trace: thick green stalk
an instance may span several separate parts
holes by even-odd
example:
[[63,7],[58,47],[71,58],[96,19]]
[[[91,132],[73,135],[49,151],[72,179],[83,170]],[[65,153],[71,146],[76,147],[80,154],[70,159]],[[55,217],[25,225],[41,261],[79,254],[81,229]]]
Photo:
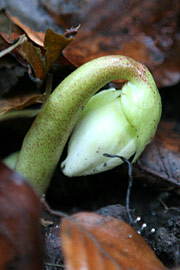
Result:
[[50,181],[61,155],[67,140],[78,119],[83,108],[91,96],[107,83],[116,79],[124,79],[129,81],[134,85],[149,92],[152,99],[157,103],[159,99],[157,98],[159,94],[153,79],[150,73],[145,66],[137,62],[130,58],[123,56],[113,55],[115,56],[105,56],[91,61],[81,66],[66,78],[59,85],[50,96],[28,132],[24,140],[16,166],[16,170],[30,181],[36,189],[41,195],[47,190]]

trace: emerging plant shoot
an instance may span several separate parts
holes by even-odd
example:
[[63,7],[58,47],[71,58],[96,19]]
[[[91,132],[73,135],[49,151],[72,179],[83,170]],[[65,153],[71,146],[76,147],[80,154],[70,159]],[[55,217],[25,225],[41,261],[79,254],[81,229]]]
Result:
[[104,153],[108,153],[125,157],[127,159],[134,155],[133,163],[135,162],[146,146],[150,141],[154,135],[160,118],[161,110],[160,99],[159,102],[159,106],[155,107],[155,105],[152,101],[151,95],[147,88],[143,89],[129,82],[123,86],[122,90],[111,89],[102,91],[91,98],[87,104],[71,136],[68,147],[68,154],[66,159],[61,165],[64,174],[70,177],[75,176],[86,175],[93,174],[108,170],[123,163],[121,159],[115,157],[114,159],[103,156]]
[[[25,137],[16,165],[16,170],[29,180],[41,195],[48,189],[50,180],[57,165],[68,138],[77,122],[78,122],[70,143],[68,157],[63,163],[64,173],[70,176],[93,173],[94,171],[99,172],[107,168],[111,168],[120,164],[114,159],[111,161],[103,157],[103,153],[119,154],[123,155],[127,158],[135,154],[134,161],[138,158],[146,145],[150,141],[154,135],[161,115],[161,101],[158,90],[151,74],[145,66],[128,57],[115,55],[98,58],[87,63],[78,68],[66,78],[59,85],[50,96]],[[90,98],[102,87],[109,82],[116,79],[124,79],[128,81],[123,87],[121,91],[110,90],[104,91],[95,96],[87,103]],[[75,160],[81,164],[76,163],[77,169],[72,166]]]

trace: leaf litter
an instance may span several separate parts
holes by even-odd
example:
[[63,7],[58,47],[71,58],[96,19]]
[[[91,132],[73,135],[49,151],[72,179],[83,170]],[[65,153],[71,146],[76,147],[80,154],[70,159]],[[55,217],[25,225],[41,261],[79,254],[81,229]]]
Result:
[[[167,86],[175,84],[179,81],[178,54],[178,33],[177,18],[179,10],[175,2],[168,8],[168,1],[160,1],[161,9],[161,15],[160,20],[155,16],[156,12],[155,6],[159,5],[153,1],[149,3],[145,1],[122,1],[122,6],[124,6],[128,13],[127,4],[131,7],[132,14],[138,14],[142,7],[149,7],[154,13],[155,18],[154,22],[147,27],[149,33],[145,32],[143,36],[139,33],[132,21],[129,25],[129,32],[119,30],[116,24],[110,30],[113,35],[112,41],[107,39],[107,28],[101,31],[106,12],[103,8],[103,0],[99,0],[93,6],[90,0],[90,7],[82,6],[78,14],[71,11],[71,19],[68,20],[63,10],[61,18],[55,17],[56,22],[63,22],[63,26],[67,26],[70,21],[75,21],[79,24],[82,19],[83,23],[74,42],[68,43],[67,48],[63,51],[65,56],[77,66],[79,53],[83,53],[83,60],[88,62],[89,57],[94,57],[94,48],[100,55],[105,53],[108,49],[109,44],[117,41],[118,34],[124,35],[124,45],[123,54],[131,52],[137,55],[139,60],[147,61],[151,70],[156,74],[156,80],[159,86]],[[177,199],[178,195],[173,193],[169,190],[160,190],[156,193],[154,190],[154,186],[163,187],[164,180],[169,183],[169,188],[174,189],[178,186],[178,170],[174,171],[173,163],[177,162],[176,167],[178,168],[179,161],[177,147],[175,147],[175,143],[178,145],[178,135],[174,144],[172,140],[167,140],[167,135],[177,130],[177,125],[163,124],[154,142],[156,149],[164,147],[160,152],[164,151],[167,159],[164,164],[168,169],[168,173],[160,169],[161,166],[153,167],[163,160],[162,155],[154,155],[157,161],[153,161],[149,156],[151,149],[147,149],[140,161],[137,167],[139,172],[135,171],[136,178],[140,178],[140,183],[136,183],[132,193],[131,204],[132,209],[130,210],[135,220],[142,229],[142,235],[153,248],[160,259],[168,266],[172,266],[180,264],[178,255],[179,245],[179,238],[178,234],[179,220]],[[121,191],[123,196],[123,185],[118,186],[117,181],[119,177],[124,178],[124,184],[127,180],[119,170],[97,177],[93,180],[88,178],[82,180],[78,179],[76,183],[65,183],[62,176],[62,183],[56,185],[56,193],[51,194],[52,186],[47,197],[54,204],[59,203],[60,207],[73,212],[82,211],[83,208],[92,211],[96,210],[105,215],[111,215],[127,217],[122,206],[125,202],[119,198]],[[13,11],[13,4],[9,7],[4,3],[8,16],[14,23],[12,28],[10,28],[10,34],[2,35],[3,39],[0,42],[0,48],[5,49],[13,44],[16,38],[25,32],[29,38],[28,41],[31,45],[25,49],[25,54],[28,59],[31,49],[37,58],[37,62],[33,62],[31,70],[23,58],[20,50],[14,50],[14,54],[18,61],[26,63],[26,67],[33,76],[43,81],[46,77],[47,73],[47,69],[52,67],[52,62],[57,60],[58,50],[54,53],[50,45],[47,45],[47,51],[43,46],[45,32],[42,28],[34,29],[23,20],[22,12]],[[55,216],[51,214],[48,218],[50,223],[46,222],[46,216],[43,217],[45,221],[43,227],[46,234],[46,248],[49,246],[47,253],[51,255],[46,258],[46,263],[47,269],[58,267],[62,261],[61,249],[59,233],[59,225],[60,219],[56,219],[52,225]],[[65,225],[69,226],[71,232],[76,231],[71,218],[64,221]],[[131,37],[134,30],[138,37],[128,43],[127,39]],[[146,187],[146,178],[151,178],[150,182],[153,184],[153,188]],[[94,245],[85,237],[89,248],[94,252]],[[94,15],[95,10],[99,17],[99,21],[93,29],[93,22],[98,18]],[[78,238],[83,239],[84,233],[77,230]],[[112,196],[111,201],[107,207],[99,208],[102,205],[108,204],[108,198]],[[145,54],[137,54],[138,48],[137,43]],[[107,182],[104,176],[110,176],[112,188],[109,185],[109,178]],[[88,214],[84,213],[88,221],[91,219],[92,213]],[[68,241],[76,241],[76,237],[70,239],[70,235],[66,235]],[[167,167],[171,161],[172,154],[175,159],[171,166]],[[155,46],[151,48],[149,41],[155,41]],[[160,174],[161,181],[160,185],[156,185],[159,179],[158,174]],[[167,30],[166,26],[169,21],[173,22]],[[47,2],[43,0],[43,4],[50,10],[50,6],[47,6]],[[122,21],[129,20],[124,14]],[[107,23],[111,20],[112,12],[108,18]],[[97,219],[103,220],[103,217],[96,216]],[[88,43],[89,38],[91,38],[91,47]],[[162,29],[158,41],[159,29]],[[60,34],[54,33],[54,39]],[[116,46],[113,46],[113,52],[116,52]],[[51,12],[56,13],[56,9],[51,9]],[[145,198],[141,200],[142,194],[145,194]],[[84,39],[82,32],[87,34]],[[144,169],[143,176],[139,173]],[[31,105],[27,102],[24,107]],[[117,10],[121,6],[115,5]],[[108,12],[113,11],[110,6]],[[101,42],[98,41],[99,37],[102,38]],[[37,5],[37,0],[32,3]],[[20,109],[24,108],[23,102]],[[165,40],[165,46],[161,43]],[[62,55],[62,49],[58,52]],[[36,104],[35,100],[30,104]],[[49,56],[45,55],[48,50]],[[57,192],[59,198],[55,197]],[[81,224],[81,213],[79,220]],[[161,221],[158,226],[156,222]],[[106,194],[103,200],[103,193]],[[14,104],[18,104],[17,99]],[[145,183],[143,187],[142,179]],[[145,223],[147,227],[142,227]],[[152,229],[156,230],[152,234]],[[131,50],[133,45],[134,51]],[[38,12],[42,7],[38,8]],[[153,49],[149,54],[149,50]],[[133,191],[137,188],[137,192]],[[114,220],[112,218],[106,220]]]

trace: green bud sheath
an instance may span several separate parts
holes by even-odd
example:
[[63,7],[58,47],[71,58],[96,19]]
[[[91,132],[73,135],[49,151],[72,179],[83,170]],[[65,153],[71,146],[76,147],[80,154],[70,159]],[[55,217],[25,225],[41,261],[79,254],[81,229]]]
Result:
[[68,154],[66,159],[62,162],[61,167],[64,174],[70,177],[99,173],[113,168],[123,163],[121,159],[117,158],[108,158],[103,155],[105,153],[111,153],[122,156],[128,159],[136,153],[137,145],[137,135],[135,130],[128,122],[123,112],[121,104],[121,90],[109,89],[100,92],[92,97],[87,104],[78,121],[74,129],[68,144]]
[[[144,110],[146,120],[147,114],[146,109],[152,117],[156,116],[154,127],[157,126],[161,113],[161,103],[158,91],[152,76],[146,67],[132,59],[124,56],[115,55],[101,57],[84,64],[63,80],[50,96],[25,137],[16,165],[16,170],[31,182],[41,196],[47,190],[49,183],[67,140],[80,115],[83,108],[91,96],[107,83],[116,79],[123,79],[127,80],[138,89],[136,94],[130,94],[131,100],[131,104],[127,103],[127,98],[122,99],[122,103],[125,102],[123,110],[124,114],[128,114],[125,118],[132,120],[134,112],[132,103],[137,104],[136,109],[138,109],[140,105],[139,97],[145,97],[146,103],[141,98],[141,105]],[[149,102],[153,105],[154,111],[149,112],[146,95],[148,95]],[[139,115],[136,120],[131,121],[134,129],[141,119]],[[150,131],[148,131],[152,136],[156,130]],[[148,122],[145,127],[151,129]],[[140,139],[138,147],[142,148]],[[143,131],[143,122],[141,129]],[[126,95],[126,91],[123,93]]]

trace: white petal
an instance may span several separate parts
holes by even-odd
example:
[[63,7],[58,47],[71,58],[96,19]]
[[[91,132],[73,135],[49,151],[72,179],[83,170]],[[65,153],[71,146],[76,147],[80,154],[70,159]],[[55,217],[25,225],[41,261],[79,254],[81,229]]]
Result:
[[131,157],[136,151],[136,134],[134,130],[127,121],[122,111],[119,98],[117,97],[109,104],[104,105],[88,111],[87,114],[85,111],[83,116],[77,125],[73,133],[69,142],[67,158],[62,162],[61,166],[64,174],[70,177],[75,176],[85,175],[99,173],[110,169],[121,164],[123,162],[118,158],[108,158],[103,156],[104,153],[115,154],[121,155],[127,158]]

